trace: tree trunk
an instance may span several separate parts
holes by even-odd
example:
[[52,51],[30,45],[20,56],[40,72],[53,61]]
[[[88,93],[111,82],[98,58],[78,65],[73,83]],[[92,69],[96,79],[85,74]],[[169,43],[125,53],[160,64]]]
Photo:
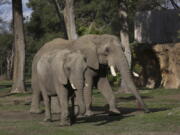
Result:
[[[128,25],[127,10],[125,5],[124,2],[122,2],[120,3],[119,14],[121,22],[121,26],[120,35],[121,41],[124,48],[124,52],[128,62],[129,68],[131,67],[131,52],[129,44],[129,37],[128,32],[129,30]],[[128,89],[129,89],[125,82],[124,83],[124,79],[122,77],[120,89],[119,91],[123,90],[125,93],[129,93]]]
[[13,48],[10,52],[9,50],[8,53],[6,60],[7,64],[7,79],[10,80],[12,79],[13,63],[14,51]]
[[23,23],[22,6],[22,1],[20,0],[12,0],[13,16],[13,24],[14,42],[14,60],[13,77],[13,84],[12,88],[11,93],[20,93],[25,92],[24,81],[24,73],[25,55],[25,41],[24,36]]
[[[63,22],[61,22],[64,16],[63,13],[62,9],[63,9],[58,0],[52,0],[52,2],[53,2],[56,9],[56,11],[60,21],[61,24]],[[62,31],[66,31],[65,25],[65,21],[63,25],[64,25],[64,26]],[[67,37],[67,32],[65,32],[64,35],[64,37]]]
[[66,29],[68,37],[69,40],[73,40],[78,38],[78,35],[76,31],[75,21],[74,8],[74,0],[65,0],[64,16],[65,26],[66,24]]

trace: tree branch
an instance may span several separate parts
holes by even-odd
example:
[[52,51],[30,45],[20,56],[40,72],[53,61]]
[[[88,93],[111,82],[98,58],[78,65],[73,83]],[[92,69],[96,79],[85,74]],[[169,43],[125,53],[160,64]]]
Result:
[[175,9],[179,9],[179,6],[173,1],[175,0],[170,0],[170,1],[172,5]]

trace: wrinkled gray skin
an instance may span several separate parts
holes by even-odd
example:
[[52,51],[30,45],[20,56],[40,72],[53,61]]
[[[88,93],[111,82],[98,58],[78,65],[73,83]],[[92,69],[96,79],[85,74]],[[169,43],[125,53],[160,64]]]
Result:
[[[107,101],[109,105],[109,111],[113,113],[120,113],[118,109],[116,108],[115,103],[115,97],[113,93],[112,89],[107,79],[107,72],[108,68],[110,65],[115,67],[117,71],[121,73],[122,78],[124,78],[125,82],[131,91],[137,99],[138,103],[142,109],[143,108],[147,113],[149,111],[148,110],[139,94],[133,81],[131,76],[126,58],[123,52],[123,49],[121,44],[118,38],[115,36],[105,34],[103,35],[85,35],[74,41],[66,41],[60,38],[52,40],[52,41],[47,43],[43,48],[41,48],[40,52],[48,52],[49,49],[63,49],[67,48],[71,50],[80,50],[85,56],[87,60],[88,68],[85,73],[85,81],[87,85],[84,88],[84,95],[86,107],[86,115],[91,115],[94,113],[91,111],[92,95],[92,88],[95,82],[96,84],[97,82],[97,86]],[[40,111],[39,108],[39,101],[40,93],[37,89],[33,94],[33,98],[32,103],[31,112],[37,113]]]
[[[70,115],[68,108],[68,95],[72,93],[73,93],[73,88],[72,90],[71,86],[66,86],[71,84],[73,87],[77,89],[76,93],[76,97],[77,103],[79,107],[79,113],[81,114],[85,113],[85,107],[83,95],[84,79],[84,72],[87,67],[84,56],[80,53],[80,51],[71,52],[70,50],[65,49],[63,50],[51,50],[46,53],[42,54],[37,61],[33,63],[33,71],[36,70],[36,74],[32,73],[32,81],[37,81],[32,83],[32,87],[34,91],[34,87],[39,87],[38,90],[42,91],[43,100],[44,98],[45,110],[45,117],[44,121],[49,121],[51,120],[50,99],[51,96],[57,96],[59,102],[62,109],[61,114],[60,125],[62,126],[66,126],[71,124]],[[38,80],[34,80],[35,77]]]

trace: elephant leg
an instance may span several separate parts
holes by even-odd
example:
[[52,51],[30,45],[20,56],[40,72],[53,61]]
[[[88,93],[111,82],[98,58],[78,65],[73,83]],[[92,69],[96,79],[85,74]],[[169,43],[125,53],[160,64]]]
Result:
[[123,78],[122,78],[121,82],[120,87],[117,93],[130,93],[130,91]]
[[77,122],[76,121],[75,108],[75,99],[74,94],[71,98],[70,96],[71,103],[70,116],[72,124],[73,123]]
[[111,87],[109,83],[109,82],[106,77],[100,77],[98,81],[98,85],[97,83],[98,88],[101,92],[107,101],[109,105],[109,110],[111,113],[120,114],[120,111],[116,108],[115,103],[115,97]]
[[62,109],[60,117],[60,126],[67,126],[71,125],[70,119],[69,116],[68,100],[68,91],[65,87],[61,86],[59,89],[59,87],[57,88],[56,86],[56,91],[58,96],[59,102],[60,100],[61,109]]
[[51,100],[50,102],[50,97],[45,93],[44,92],[42,93],[45,106],[45,116],[44,121],[51,121],[51,109],[50,104]]
[[90,116],[94,114],[91,109],[92,101],[92,91],[93,81],[93,77],[91,73],[93,71],[88,70],[90,71],[86,71],[85,74],[85,81],[84,94],[84,98],[86,109],[85,115],[88,116]]
[[39,105],[40,107],[41,93],[41,92],[37,86],[33,88],[32,101],[30,111],[30,113],[34,113],[39,114],[37,113],[42,113],[42,109],[41,111]]

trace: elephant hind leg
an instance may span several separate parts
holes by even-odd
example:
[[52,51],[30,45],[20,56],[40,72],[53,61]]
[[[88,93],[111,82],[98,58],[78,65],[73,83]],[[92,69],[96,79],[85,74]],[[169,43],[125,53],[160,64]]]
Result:
[[32,80],[32,84],[31,84],[33,92],[32,97],[32,101],[30,111],[30,113],[36,113],[37,114],[42,113],[42,110],[40,110],[40,106],[39,108],[41,97],[41,92],[39,87],[37,78],[33,77]]
[[43,112],[40,108],[39,106],[40,104],[41,94],[40,90],[36,90],[33,92],[31,105],[30,112],[31,113],[39,114]]
[[50,104],[51,100],[50,102],[51,99],[48,95],[45,88],[42,84],[40,84],[40,88],[42,93],[43,98],[45,107],[45,116],[44,121],[51,121],[51,109]]

